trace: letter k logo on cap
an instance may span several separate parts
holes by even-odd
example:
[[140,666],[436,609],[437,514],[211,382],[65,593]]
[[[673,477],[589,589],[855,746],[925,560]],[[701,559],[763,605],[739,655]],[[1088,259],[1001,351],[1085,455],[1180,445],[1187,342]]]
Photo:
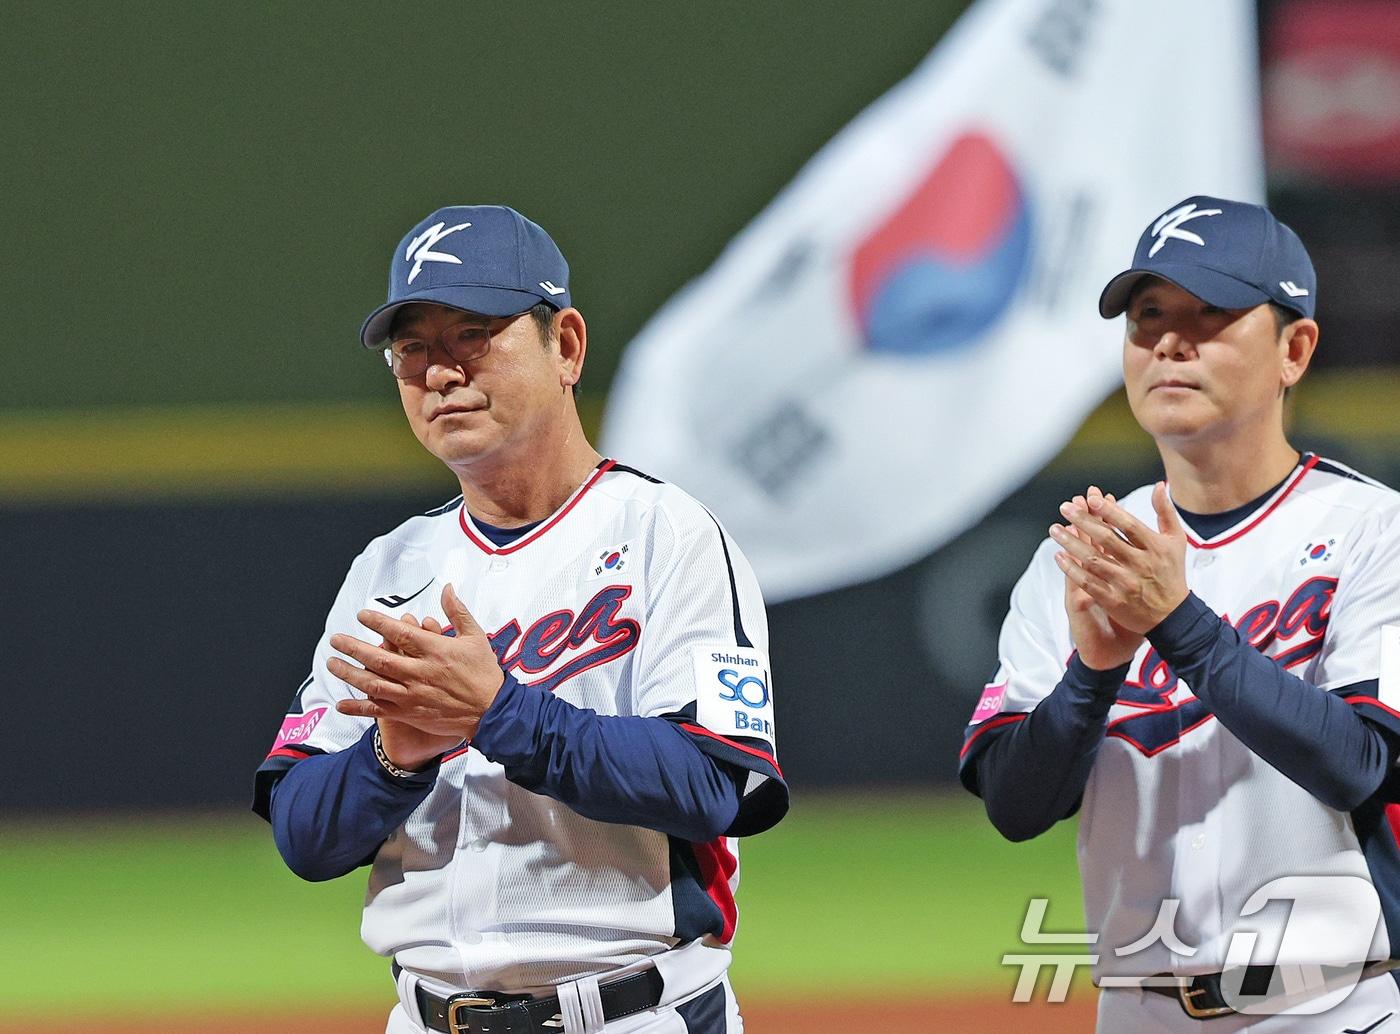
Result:
[[1204,247],[1206,243],[1199,235],[1181,228],[1182,224],[1197,218],[1222,214],[1220,209],[1205,209],[1197,210],[1195,204],[1191,203],[1176,209],[1161,217],[1151,230],[1157,239],[1148,253],[1149,257],[1155,256],[1170,238],[1189,242]]
[[405,260],[410,260],[414,263],[407,278],[407,283],[411,285],[419,273],[424,262],[430,261],[460,264],[462,260],[455,255],[429,250],[448,235],[471,226],[469,221],[444,229],[445,224],[440,221],[409,241],[405,254]]

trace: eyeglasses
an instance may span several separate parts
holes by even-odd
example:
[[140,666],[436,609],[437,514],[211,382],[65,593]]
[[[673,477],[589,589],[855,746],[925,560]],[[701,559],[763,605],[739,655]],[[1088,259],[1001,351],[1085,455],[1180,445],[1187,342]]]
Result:
[[[437,336],[437,341],[454,363],[463,364],[482,358],[489,349],[494,326],[498,331],[522,313],[488,323],[464,322],[448,326]],[[406,380],[423,375],[430,365],[434,343],[432,339],[420,337],[402,336],[391,339],[383,350],[384,359],[396,378]]]

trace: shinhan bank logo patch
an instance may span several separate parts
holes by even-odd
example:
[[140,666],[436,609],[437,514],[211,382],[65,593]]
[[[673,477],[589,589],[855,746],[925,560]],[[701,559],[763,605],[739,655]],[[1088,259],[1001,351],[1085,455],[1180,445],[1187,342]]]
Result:
[[471,227],[471,223],[467,222],[444,229],[445,223],[439,222],[411,240],[406,248],[405,260],[414,262],[406,281],[411,285],[419,273],[424,262],[439,262],[455,264],[462,264],[462,259],[449,253],[430,250],[449,234]]

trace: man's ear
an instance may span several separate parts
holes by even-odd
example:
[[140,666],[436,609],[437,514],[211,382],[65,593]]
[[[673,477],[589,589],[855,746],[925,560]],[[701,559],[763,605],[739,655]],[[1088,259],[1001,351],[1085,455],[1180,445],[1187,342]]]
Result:
[[1282,387],[1286,389],[1295,385],[1302,377],[1307,370],[1316,348],[1319,336],[1319,326],[1315,320],[1303,318],[1288,324],[1282,331],[1280,337],[1280,347],[1282,351]]
[[570,307],[560,311],[555,317],[555,333],[559,357],[560,385],[566,389],[571,389],[581,378],[587,347],[587,331],[584,319],[577,309]]

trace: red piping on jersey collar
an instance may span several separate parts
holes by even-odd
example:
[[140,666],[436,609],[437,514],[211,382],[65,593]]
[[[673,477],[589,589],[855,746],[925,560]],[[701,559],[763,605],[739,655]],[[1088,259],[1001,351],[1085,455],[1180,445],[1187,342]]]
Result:
[[1194,548],[1207,550],[1221,547],[1235,541],[1255,528],[1273,512],[1293,490],[1313,467],[1319,462],[1319,456],[1309,454],[1297,474],[1282,490],[1272,503],[1241,529],[1216,542],[1202,543],[1187,533],[1187,541]]
[[472,542],[485,553],[495,555],[506,555],[517,551],[540,537],[558,523],[583,497],[588,491],[602,476],[616,465],[616,460],[606,459],[600,463],[591,476],[555,514],[539,526],[509,545],[498,548],[481,538],[472,527],[464,501],[459,513],[459,523],[463,531]]

